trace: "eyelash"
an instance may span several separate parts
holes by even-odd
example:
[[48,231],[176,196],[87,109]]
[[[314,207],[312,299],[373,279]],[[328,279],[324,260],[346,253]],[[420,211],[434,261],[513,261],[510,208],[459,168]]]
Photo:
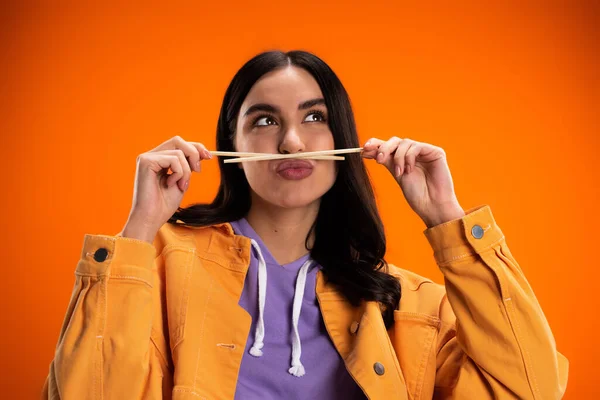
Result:
[[[316,114],[320,116],[322,120],[323,121],[311,121],[314,122],[327,122],[327,120],[326,116],[324,112],[320,110],[314,109],[315,110],[310,110],[305,114],[304,119],[308,116],[312,114]],[[260,114],[256,116],[252,123],[252,126],[256,126],[256,123],[261,119],[266,117],[267,118],[275,119],[273,115],[272,114],[264,113],[265,114]]]
[[313,121],[316,122],[327,122],[327,119],[325,114],[323,111],[315,109],[316,110],[311,110],[307,112],[307,114],[303,117],[305,118],[310,115],[312,114],[316,114],[320,116],[322,119],[322,121]]
[[252,126],[256,126],[256,124],[260,119],[265,118],[269,118],[274,119],[273,115],[271,114],[259,114],[253,119]]

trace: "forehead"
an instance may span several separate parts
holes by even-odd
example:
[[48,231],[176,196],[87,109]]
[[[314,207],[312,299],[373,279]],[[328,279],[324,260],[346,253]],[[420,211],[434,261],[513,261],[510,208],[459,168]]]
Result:
[[307,100],[323,97],[320,87],[312,75],[305,70],[294,66],[290,66],[267,73],[257,81],[251,89],[243,103],[240,112],[243,114],[248,107],[258,103],[265,103],[275,105],[282,108],[289,107],[297,108],[299,104]]

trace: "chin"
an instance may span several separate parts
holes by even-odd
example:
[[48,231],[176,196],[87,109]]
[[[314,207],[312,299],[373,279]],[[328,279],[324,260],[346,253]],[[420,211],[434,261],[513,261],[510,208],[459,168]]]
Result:
[[263,181],[258,185],[254,186],[252,192],[256,195],[263,201],[274,206],[287,209],[300,208],[304,208],[320,201],[321,197],[327,193],[334,184],[335,179],[325,180],[306,179],[301,181],[291,182],[269,182]]
[[265,200],[270,203],[282,208],[286,208],[290,209],[295,208],[303,208],[309,206],[315,202],[319,201],[322,195],[320,194],[299,193],[298,191],[294,191],[289,193],[281,194],[273,198],[266,198]]

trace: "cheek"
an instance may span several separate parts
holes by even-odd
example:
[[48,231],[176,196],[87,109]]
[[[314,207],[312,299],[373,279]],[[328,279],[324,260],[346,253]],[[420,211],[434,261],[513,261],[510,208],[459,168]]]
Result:
[[334,139],[332,134],[328,129],[327,131],[315,137],[314,136],[313,142],[315,143],[312,145],[319,149],[325,149],[327,150],[334,149],[335,145],[334,144]]
[[239,152],[268,153],[277,153],[278,145],[276,134],[269,132],[265,132],[265,134],[259,136],[245,135],[234,141],[235,150]]
[[323,166],[323,172],[321,177],[324,184],[327,188],[327,190],[332,187],[337,177],[338,171],[338,162],[344,162],[342,161],[332,161],[327,163],[327,164]]
[[252,189],[257,192],[262,192],[266,190],[272,177],[270,177],[270,172],[267,167],[268,164],[263,162],[249,162],[244,164],[240,163],[240,168],[242,168],[249,184]]

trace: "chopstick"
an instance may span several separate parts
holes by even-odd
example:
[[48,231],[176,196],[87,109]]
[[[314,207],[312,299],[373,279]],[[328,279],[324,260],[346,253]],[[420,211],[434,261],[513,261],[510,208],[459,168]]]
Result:
[[[275,154],[270,153],[260,153],[240,152],[218,151],[209,151],[213,156],[228,157],[242,157],[246,158],[264,156],[271,156]],[[319,160],[344,160],[344,157],[332,156],[326,156],[328,155],[320,156],[311,156],[306,153],[303,154],[299,153],[300,154],[298,158],[303,158]],[[228,163],[228,160],[223,161]]]
[[248,157],[254,156],[258,156],[268,154],[266,153],[259,153],[245,152],[225,151],[208,151],[214,156],[236,156],[234,157],[241,156]]
[[308,152],[304,153],[284,154],[264,154],[256,156],[239,156],[241,157],[225,160],[224,159],[224,163],[236,163],[250,161],[262,161],[283,159],[298,158],[309,158],[325,156],[332,156],[336,154],[343,154],[358,153],[362,151],[362,148],[352,148],[348,149],[326,150],[320,151]]

